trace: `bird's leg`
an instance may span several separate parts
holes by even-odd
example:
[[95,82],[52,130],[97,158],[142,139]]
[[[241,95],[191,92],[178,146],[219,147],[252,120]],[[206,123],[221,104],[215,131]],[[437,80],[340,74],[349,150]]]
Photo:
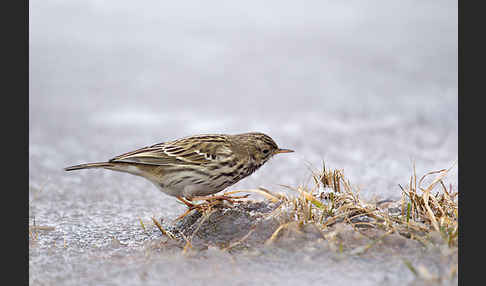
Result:
[[196,205],[186,199],[184,199],[184,198],[180,196],[176,196],[176,198],[185,204],[190,210],[194,209]]
[[191,212],[192,210],[197,208],[197,205],[187,200],[180,196],[176,196],[176,198],[185,204],[188,208],[185,213],[184,213],[174,220],[177,221],[183,218]]
[[[233,196],[222,194],[224,195],[202,196],[198,196],[190,198],[184,198],[179,196],[175,197],[182,202],[188,207],[187,211],[176,219],[175,222],[183,218],[188,215],[191,211],[195,209],[199,211],[199,212],[203,212],[209,209],[213,206],[217,204],[221,201],[227,201],[233,205],[239,199],[247,198],[250,195],[248,194],[240,196]],[[205,203],[196,204],[192,202],[198,200],[205,200]]]
[[210,202],[198,204],[192,203],[192,199],[194,198],[185,198],[178,196],[176,198],[185,204],[188,208],[184,214],[183,214],[174,220],[177,221],[183,218],[189,214],[194,209],[200,212],[203,212],[209,209],[213,204],[210,203]]

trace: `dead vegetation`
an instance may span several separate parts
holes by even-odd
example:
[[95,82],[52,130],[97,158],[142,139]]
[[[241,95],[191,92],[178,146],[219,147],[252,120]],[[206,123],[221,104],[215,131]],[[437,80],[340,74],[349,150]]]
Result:
[[[314,186],[300,186],[292,189],[296,192],[298,196],[277,197],[284,202],[273,212],[273,216],[285,217],[284,221],[294,221],[304,224],[312,223],[323,229],[339,222],[348,224],[356,231],[370,238],[368,230],[382,230],[383,235],[396,234],[425,243],[426,243],[431,232],[437,231],[450,247],[457,247],[458,239],[458,192],[454,192],[451,184],[448,190],[443,180],[452,168],[429,172],[423,175],[419,180],[414,169],[407,186],[403,187],[400,184],[398,190],[402,192],[401,200],[396,202],[389,201],[374,203],[364,201],[360,198],[358,190],[354,189],[344,175],[343,170],[336,170],[326,169],[324,163],[321,171],[312,174]],[[429,184],[424,186],[425,179],[430,176],[435,176]]]
[[[312,185],[300,186],[294,188],[285,186],[296,193],[288,195],[277,194],[263,188],[251,190],[236,190],[223,194],[227,196],[242,192],[251,192],[263,195],[270,201],[279,205],[270,213],[265,215],[266,219],[277,219],[281,224],[268,239],[265,244],[271,243],[277,239],[280,233],[291,225],[304,225],[313,224],[322,232],[329,231],[333,225],[340,224],[351,226],[354,231],[370,239],[371,243],[368,248],[389,235],[394,234],[426,244],[431,240],[431,233],[439,233],[441,238],[451,247],[457,247],[458,239],[458,193],[452,190],[452,184],[448,190],[443,180],[452,168],[429,172],[418,179],[414,168],[408,183],[404,188],[400,183],[396,190],[402,193],[400,201],[368,202],[361,199],[359,195],[359,190],[354,189],[349,180],[345,178],[343,170],[327,169],[323,163],[322,169],[312,174]],[[208,217],[217,205],[213,205],[203,210],[203,217]],[[191,239],[186,239],[186,243],[190,245]],[[425,186],[424,181],[432,181]],[[430,180],[429,176],[435,176]]]

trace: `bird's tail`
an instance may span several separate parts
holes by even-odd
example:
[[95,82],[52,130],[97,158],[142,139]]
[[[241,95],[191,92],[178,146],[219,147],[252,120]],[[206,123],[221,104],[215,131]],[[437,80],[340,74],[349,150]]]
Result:
[[63,170],[68,171],[83,169],[94,168],[99,168],[114,167],[114,165],[113,163],[105,162],[99,162],[97,163],[91,163],[76,165],[68,167],[67,167]]

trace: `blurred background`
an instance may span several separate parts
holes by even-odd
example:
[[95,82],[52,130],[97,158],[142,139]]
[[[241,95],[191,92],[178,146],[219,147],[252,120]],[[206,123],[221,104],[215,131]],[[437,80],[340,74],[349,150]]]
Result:
[[[51,189],[51,193],[101,196],[108,200],[145,194],[151,199],[161,197],[164,204],[168,199],[143,179],[103,170],[94,170],[66,173],[61,168],[78,163],[107,160],[122,153],[153,144],[199,133],[235,133],[258,131],[270,134],[281,147],[295,149],[296,153],[277,156],[252,176],[240,182],[235,188],[253,188],[262,186],[278,192],[286,190],[278,184],[295,186],[309,182],[310,170],[320,168],[323,160],[329,168],[342,169],[351,182],[359,187],[365,197],[397,198],[401,196],[398,184],[407,185],[415,161],[417,174],[450,167],[457,158],[457,61],[457,1],[304,1],[247,1],[240,3],[217,1],[111,1],[85,0],[81,1],[35,0],[30,2],[29,178],[31,187]],[[453,171],[448,179],[457,189],[457,171]]]
[[[63,171],[64,167],[81,163],[103,161],[138,148],[194,134],[260,131],[268,134],[283,148],[295,149],[295,153],[278,155],[252,175],[233,186],[229,190],[262,187],[275,192],[293,192],[280,185],[311,184],[310,175],[325,163],[327,168],[340,169],[364,199],[399,199],[402,194],[398,184],[407,187],[415,165],[418,178],[427,172],[451,167],[458,156],[458,32],[457,1],[448,0],[432,1],[223,1],[31,0],[29,26],[29,225],[48,226],[53,230],[41,232],[29,249],[29,280],[32,285],[158,285],[165,283],[187,285],[247,285],[250,278],[271,285],[319,284],[360,285],[404,285],[415,278],[401,258],[385,253],[371,257],[345,257],[331,251],[293,251],[236,258],[214,250],[205,252],[202,259],[187,258],[180,252],[163,251],[158,255],[143,245],[163,239],[150,218],[169,222],[187,209],[142,178],[105,170]],[[437,266],[441,273],[451,273],[441,255],[405,245],[411,265]],[[457,166],[444,181],[457,191]],[[141,226],[142,221],[146,222],[147,232]]]

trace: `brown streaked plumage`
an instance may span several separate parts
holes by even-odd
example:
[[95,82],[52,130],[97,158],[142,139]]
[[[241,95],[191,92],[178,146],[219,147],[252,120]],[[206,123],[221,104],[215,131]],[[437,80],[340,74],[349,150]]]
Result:
[[93,168],[103,168],[111,170],[125,172],[144,177],[156,185],[162,192],[179,198],[184,197],[190,199],[197,196],[205,196],[217,193],[232,185],[251,174],[269,160],[274,154],[294,152],[288,149],[280,149],[271,137],[262,133],[253,132],[234,135],[217,134],[197,135],[157,144],[120,155],[106,162],[82,164],[65,168],[66,171]]

